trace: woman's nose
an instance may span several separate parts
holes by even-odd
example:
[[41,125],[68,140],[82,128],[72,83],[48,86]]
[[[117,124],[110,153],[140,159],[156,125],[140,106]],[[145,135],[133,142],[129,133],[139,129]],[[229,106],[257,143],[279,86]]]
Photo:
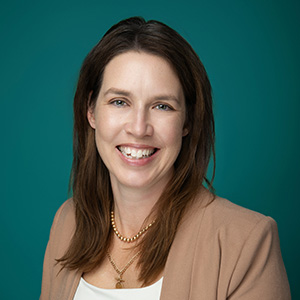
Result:
[[125,125],[125,130],[127,133],[132,135],[137,138],[142,138],[148,136],[152,136],[153,132],[153,127],[151,123],[150,117],[148,112],[142,109],[138,109],[140,110],[133,110],[131,114],[128,116],[129,118]]

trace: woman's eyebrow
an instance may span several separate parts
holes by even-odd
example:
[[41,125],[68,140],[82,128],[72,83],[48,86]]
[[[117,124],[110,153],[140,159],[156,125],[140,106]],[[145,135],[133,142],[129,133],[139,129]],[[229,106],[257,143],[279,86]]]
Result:
[[163,93],[162,95],[158,95],[153,97],[154,100],[158,100],[159,102],[161,100],[174,101],[178,103],[180,103],[179,99],[174,95],[168,94],[164,95]]
[[108,94],[113,94],[125,96],[131,96],[131,92],[121,89],[115,88],[111,87],[113,88],[109,88],[104,94],[105,97]]

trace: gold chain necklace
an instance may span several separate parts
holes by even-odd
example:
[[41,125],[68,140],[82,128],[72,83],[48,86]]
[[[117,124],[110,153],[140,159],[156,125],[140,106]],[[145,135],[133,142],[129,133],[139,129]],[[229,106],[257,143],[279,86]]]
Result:
[[133,256],[125,266],[124,268],[120,270],[116,265],[116,264],[109,253],[108,251],[107,254],[107,255],[110,262],[114,269],[120,277],[115,278],[117,282],[116,283],[115,287],[118,289],[120,289],[124,287],[124,284],[122,283],[126,282],[122,279],[122,277],[125,272],[132,264],[138,256],[140,253],[140,251]]
[[130,238],[123,237],[119,231],[118,230],[116,226],[114,217],[114,213],[115,212],[111,211],[111,224],[115,234],[121,241],[130,243],[135,241],[149,229],[155,222],[155,220],[151,222],[151,223],[141,230],[134,236]]

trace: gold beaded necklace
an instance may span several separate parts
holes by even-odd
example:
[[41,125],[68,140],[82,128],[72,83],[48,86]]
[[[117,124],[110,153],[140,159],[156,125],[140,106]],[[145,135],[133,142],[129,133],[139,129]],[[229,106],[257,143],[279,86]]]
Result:
[[121,235],[121,234],[118,230],[116,226],[114,217],[114,213],[115,212],[111,211],[111,224],[115,234],[121,241],[130,243],[135,241],[149,229],[155,222],[155,220],[153,221],[148,225],[144,228],[139,231],[136,235],[130,238],[127,238]]

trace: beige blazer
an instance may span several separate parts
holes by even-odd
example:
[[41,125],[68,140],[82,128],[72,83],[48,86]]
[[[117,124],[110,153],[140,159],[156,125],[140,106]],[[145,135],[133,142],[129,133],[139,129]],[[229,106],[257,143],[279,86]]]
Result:
[[[224,199],[217,197],[212,203],[205,207],[201,203],[209,201],[209,192],[203,192],[199,199],[187,212],[179,228],[171,248],[165,268],[161,296],[161,300],[234,300],[238,299],[247,300],[291,300],[289,285],[280,250],[277,228],[275,221],[271,218],[238,206]],[[61,207],[56,214],[51,230],[50,236],[45,255],[43,270],[42,288],[40,300],[72,300],[76,291],[81,276],[81,272],[62,270],[59,274],[60,266],[55,264],[55,258],[60,258],[67,249],[75,227],[74,208],[72,200],[68,200]]]

